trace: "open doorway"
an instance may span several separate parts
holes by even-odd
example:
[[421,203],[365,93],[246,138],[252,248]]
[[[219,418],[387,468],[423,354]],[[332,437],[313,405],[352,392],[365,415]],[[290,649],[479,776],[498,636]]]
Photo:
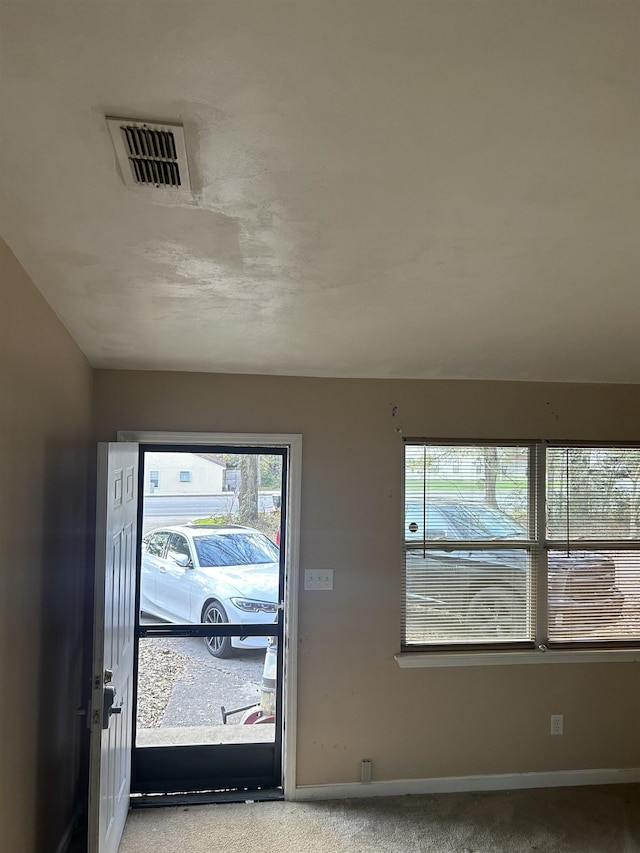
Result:
[[140,444],[139,501],[134,740],[132,762],[132,794],[139,803],[149,802],[156,794],[196,793],[211,798],[283,796],[284,656],[286,625],[289,453],[287,446],[215,444],[205,446]]

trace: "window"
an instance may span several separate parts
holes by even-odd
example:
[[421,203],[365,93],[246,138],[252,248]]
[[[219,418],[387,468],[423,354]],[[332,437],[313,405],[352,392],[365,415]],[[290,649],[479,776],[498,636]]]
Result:
[[155,489],[159,487],[159,471],[153,469],[150,473],[150,486]]
[[164,556],[165,547],[170,534],[164,531],[147,536],[143,541],[143,549],[149,554],[153,556],[162,557]]
[[453,444],[409,441],[405,443],[404,559],[402,637],[403,650],[459,650],[595,647],[637,645],[640,640],[640,447],[560,446],[541,444]]
[[191,562],[192,560],[188,543],[185,537],[179,534],[173,533],[170,537],[167,550],[167,558],[170,559],[176,560],[176,558],[185,557]]
[[180,471],[179,476],[180,482],[191,482],[192,478],[192,476],[191,471]]

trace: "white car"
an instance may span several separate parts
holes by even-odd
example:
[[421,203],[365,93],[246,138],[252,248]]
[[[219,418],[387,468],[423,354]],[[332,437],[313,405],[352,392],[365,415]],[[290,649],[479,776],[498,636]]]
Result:
[[[234,525],[204,525],[189,524],[153,530],[142,539],[140,610],[167,621],[178,623],[263,623],[277,620],[279,585],[279,549],[270,539],[255,529]],[[210,653],[218,658],[228,657],[234,648],[254,649],[267,647],[268,637],[217,637],[204,639]]]

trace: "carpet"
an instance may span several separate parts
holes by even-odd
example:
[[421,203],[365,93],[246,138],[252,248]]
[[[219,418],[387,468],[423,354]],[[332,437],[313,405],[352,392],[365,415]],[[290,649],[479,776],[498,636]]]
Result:
[[611,785],[495,792],[429,795],[296,803],[282,801],[170,807],[132,810],[128,819],[119,853],[322,853],[515,853],[638,853],[640,849],[640,785]]

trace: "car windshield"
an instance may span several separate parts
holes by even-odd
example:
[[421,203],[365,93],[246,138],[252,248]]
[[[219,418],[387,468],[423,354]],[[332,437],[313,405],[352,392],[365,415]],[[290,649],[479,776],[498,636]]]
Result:
[[481,504],[443,504],[440,508],[443,513],[449,517],[453,524],[460,528],[464,538],[475,539],[522,538],[526,536],[524,528],[504,513]]
[[195,537],[193,539],[200,567],[227,566],[262,564],[278,562],[279,558],[279,550],[267,537],[259,533],[235,533],[231,534],[219,534]]

